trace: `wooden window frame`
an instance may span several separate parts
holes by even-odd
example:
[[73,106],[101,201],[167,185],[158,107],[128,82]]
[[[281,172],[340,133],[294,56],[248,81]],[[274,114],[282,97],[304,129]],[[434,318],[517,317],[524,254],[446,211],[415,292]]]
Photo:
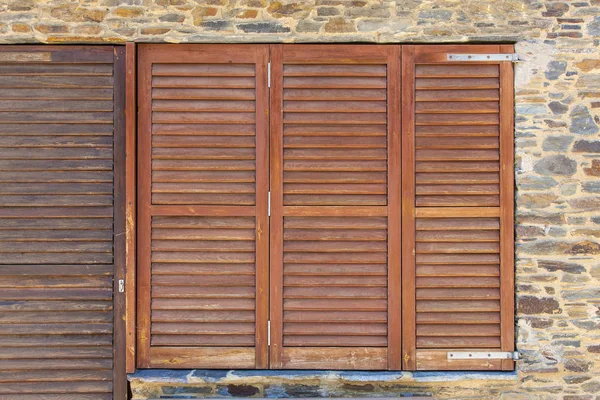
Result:
[[[414,299],[412,295],[415,283],[414,258],[404,250],[414,242],[414,232],[410,233],[415,221],[414,209],[406,206],[406,198],[414,195],[414,173],[411,177],[406,174],[414,160],[414,151],[411,143],[414,117],[411,105],[414,100],[413,82],[415,77],[410,64],[415,55],[415,45],[389,44],[396,47],[399,59],[398,70],[402,84],[397,84],[399,116],[391,122],[401,127],[400,143],[402,156],[390,161],[389,168],[402,169],[398,196],[390,199],[388,208],[395,204],[402,215],[389,223],[398,224],[397,249],[389,249],[391,256],[401,258],[401,289],[397,295],[389,293],[389,302],[402,310],[397,319],[392,320],[394,330],[399,331],[398,346],[390,346],[389,357],[389,370],[416,370],[415,350]],[[514,351],[514,72],[511,62],[500,62],[500,105],[501,109],[500,130],[500,195],[501,245],[501,333],[502,351]],[[126,51],[126,157],[125,195],[126,199],[126,224],[125,229],[126,255],[126,348],[127,372],[134,372],[136,368],[136,250],[137,243],[136,232],[137,227],[136,200],[137,193],[136,146],[136,67],[136,44],[127,42]],[[514,45],[495,45],[498,53],[514,53]],[[459,52],[469,51],[469,45],[443,45],[445,49],[453,49]],[[500,370],[513,370],[515,363],[511,360],[502,360]],[[280,45],[271,45],[271,60],[278,57]],[[278,352],[271,347],[271,359],[278,365]],[[271,131],[278,120],[279,115],[270,115]],[[271,151],[278,138],[271,137]],[[280,70],[274,65],[271,73],[278,74]],[[273,229],[271,235],[277,234],[278,230]],[[282,333],[274,331],[275,338]],[[275,210],[279,204],[273,204]]]

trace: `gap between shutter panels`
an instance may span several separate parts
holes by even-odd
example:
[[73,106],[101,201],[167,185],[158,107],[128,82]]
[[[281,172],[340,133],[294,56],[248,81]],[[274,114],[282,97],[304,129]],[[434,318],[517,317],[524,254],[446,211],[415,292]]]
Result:
[[[0,396],[11,398],[14,394],[43,396],[78,395],[83,398],[111,399],[113,392],[113,310],[112,284],[114,272],[113,257],[113,71],[113,47],[98,47],[95,52],[79,46],[0,46],[0,54],[6,55],[0,62],[0,205],[0,239],[1,243],[0,289],[0,356],[3,369],[12,371],[0,377]],[[10,54],[17,55],[22,61],[10,62]]]

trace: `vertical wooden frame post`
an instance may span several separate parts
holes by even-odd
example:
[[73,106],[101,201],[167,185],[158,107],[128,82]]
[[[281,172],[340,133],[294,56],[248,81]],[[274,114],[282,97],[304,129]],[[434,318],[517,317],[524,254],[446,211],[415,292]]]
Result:
[[114,158],[114,221],[113,225],[114,233],[114,250],[113,313],[114,319],[113,323],[114,335],[113,345],[114,349],[113,372],[113,393],[114,399],[127,399],[126,366],[126,295],[120,291],[120,282],[126,279],[126,244],[125,239],[126,219],[125,160],[126,156],[125,145],[126,122],[125,115],[126,99],[125,87],[126,73],[125,46],[115,46],[114,51],[114,65],[113,74],[114,90],[113,109],[114,127],[113,144]]
[[[150,326],[150,245],[151,213],[150,209],[151,203],[151,118],[139,118],[138,125],[137,190],[137,231],[144,233],[138,235],[137,246],[137,274],[136,278],[137,288],[137,303],[136,307],[137,313],[137,346],[136,351],[138,368],[149,368],[150,337],[149,339]],[[138,55],[138,80],[138,98],[142,99],[151,97],[151,75],[150,62],[145,51],[140,51]],[[140,115],[151,116],[151,101],[141,101],[139,107]]]
[[[513,63],[503,62],[500,66],[500,254],[501,340],[502,351],[514,352],[514,260],[514,129],[514,74]],[[514,360],[502,360],[502,370],[514,370]],[[514,54],[514,45],[500,45],[500,53]]]
[[401,178],[402,174],[401,163],[401,65],[400,46],[393,45],[390,50],[387,67],[387,101],[388,123],[388,177],[387,181],[388,189],[388,370],[401,370],[401,364]]
[[136,365],[135,355],[136,341],[136,224],[136,184],[137,180],[136,171],[136,124],[137,120],[136,71],[136,44],[130,41],[126,46],[126,83],[125,87],[126,95],[125,103],[126,135],[125,143],[126,155],[125,177],[126,205],[126,273],[125,282],[126,304],[126,373],[135,373]]
[[402,369],[407,370],[416,370],[415,358],[416,352],[416,334],[415,330],[416,322],[416,307],[415,294],[416,275],[415,266],[415,184],[414,149],[415,145],[414,132],[415,117],[414,112],[414,60],[415,46],[406,44],[402,49],[402,118],[401,158],[402,170],[402,294]]
[[268,204],[269,180],[269,140],[268,136],[269,128],[269,113],[268,64],[269,50],[268,46],[260,46],[256,52],[256,194],[256,368],[264,369],[268,368],[269,357],[268,340],[269,300],[269,227]]
[[270,45],[271,71],[270,106],[270,179],[271,197],[270,236],[270,302],[271,337],[270,356],[270,368],[275,369],[282,368],[283,322],[283,305],[280,299],[283,295],[283,129],[283,88],[283,45]]

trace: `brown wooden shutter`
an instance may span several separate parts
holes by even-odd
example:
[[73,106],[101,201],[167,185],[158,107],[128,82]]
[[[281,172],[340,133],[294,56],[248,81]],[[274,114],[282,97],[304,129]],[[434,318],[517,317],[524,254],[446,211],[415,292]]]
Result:
[[446,46],[403,46],[403,131],[402,136],[403,192],[403,368],[413,370],[501,370],[513,369],[513,360],[448,360],[448,352],[508,352],[514,350],[513,288],[514,284],[513,234],[513,75],[511,62],[447,62],[447,54],[493,53],[513,53],[512,45],[450,45]]
[[268,45],[140,45],[139,50],[139,97],[138,279],[138,367],[215,368],[267,368],[268,270],[268,140],[267,136],[268,106],[267,77]]
[[[113,151],[122,139],[123,74],[122,47],[40,46],[1,46],[0,51],[0,398],[7,400],[31,398],[58,399],[112,399],[126,396],[124,365],[120,360],[120,342],[113,341],[113,313],[120,311],[113,304],[113,278],[118,276],[123,247],[116,240],[113,252],[113,229],[122,229],[123,219],[118,202],[122,193],[112,171],[123,167],[121,150]],[[118,358],[113,361],[113,344]],[[117,325],[123,317],[115,315]]]
[[271,49],[272,76],[271,101],[271,368],[395,369],[400,367],[400,345],[399,160],[400,59],[398,46],[328,45],[273,45]]

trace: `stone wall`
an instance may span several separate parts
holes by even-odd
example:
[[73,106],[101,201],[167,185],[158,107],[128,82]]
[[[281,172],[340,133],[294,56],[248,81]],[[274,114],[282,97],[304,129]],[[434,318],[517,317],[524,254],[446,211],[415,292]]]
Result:
[[476,390],[450,382],[422,383],[421,388],[447,398],[474,398],[596,400],[600,398],[600,0],[548,1],[522,0],[279,0],[0,0],[0,43],[118,43],[126,41],[153,42],[360,42],[401,43],[478,42],[516,42],[517,52],[525,61],[516,65],[516,87],[517,273],[517,346],[524,359],[518,363],[518,382],[499,389],[493,385],[480,384]]

